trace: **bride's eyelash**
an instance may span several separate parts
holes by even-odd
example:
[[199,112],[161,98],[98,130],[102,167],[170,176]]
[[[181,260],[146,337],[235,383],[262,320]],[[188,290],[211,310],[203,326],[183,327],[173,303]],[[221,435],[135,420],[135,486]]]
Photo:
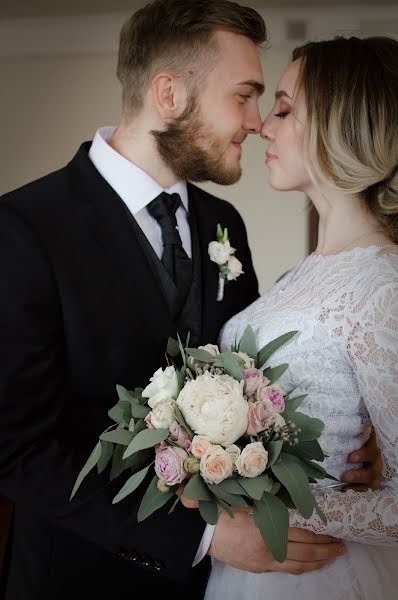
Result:
[[275,117],[282,119],[286,117],[289,113],[286,111],[282,111],[277,113],[273,116],[277,116]]

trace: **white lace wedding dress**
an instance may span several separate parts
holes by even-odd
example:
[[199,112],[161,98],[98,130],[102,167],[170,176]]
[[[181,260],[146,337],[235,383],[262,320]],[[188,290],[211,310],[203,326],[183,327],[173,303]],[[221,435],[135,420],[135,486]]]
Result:
[[376,247],[360,248],[326,257],[314,255],[307,257],[261,298],[226,324],[221,335],[221,345],[225,351],[243,332],[248,323],[254,328],[260,346],[288,331],[298,330],[298,334],[272,357],[272,364],[289,363],[289,369],[281,380],[286,391],[298,387],[295,395],[309,394],[299,410],[325,421],[325,428],[319,441],[328,457],[322,465],[337,478],[347,468],[346,459],[350,452],[362,446],[368,434],[370,419],[375,428],[384,463],[384,481],[379,491],[341,493],[336,490],[314,490],[319,504],[326,515],[328,523],[325,527],[317,515],[306,520],[296,511],[290,511],[290,524],[294,527],[303,527],[317,533],[330,534],[347,541],[347,553],[323,569],[298,576],[281,573],[252,574],[235,569],[214,561],[205,600],[322,600],[392,600],[398,598],[398,256],[395,247],[382,250]]

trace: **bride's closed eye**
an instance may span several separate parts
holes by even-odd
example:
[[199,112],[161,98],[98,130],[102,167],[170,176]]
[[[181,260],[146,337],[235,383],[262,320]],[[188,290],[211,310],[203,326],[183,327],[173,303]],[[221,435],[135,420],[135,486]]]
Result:
[[290,113],[286,111],[281,111],[277,113],[274,113],[274,117],[275,116],[278,118],[283,119]]

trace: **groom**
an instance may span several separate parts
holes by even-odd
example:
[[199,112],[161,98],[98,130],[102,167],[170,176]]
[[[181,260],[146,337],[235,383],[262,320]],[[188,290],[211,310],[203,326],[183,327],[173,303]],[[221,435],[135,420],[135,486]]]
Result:
[[[122,481],[109,482],[109,475],[87,477],[75,500],[68,502],[77,475],[101,431],[108,426],[107,412],[114,403],[116,383],[131,389],[144,383],[163,362],[167,337],[191,331],[191,345],[215,342],[224,322],[259,297],[243,220],[232,206],[186,182],[210,180],[227,186],[240,178],[241,145],[248,134],[260,132],[261,123],[257,100],[264,87],[257,47],[266,40],[265,24],[255,11],[223,0],[158,0],[132,16],[121,32],[118,71],[123,91],[123,115],[118,129],[100,128],[92,143],[84,143],[66,167],[3,197],[0,203],[0,492],[14,499],[15,511],[6,580],[6,600],[64,600],[82,596],[99,599],[136,597],[142,585],[146,594],[161,593],[163,598],[203,597],[209,566],[208,554],[244,570],[301,572],[318,568],[338,555],[340,544],[300,530],[291,530],[288,559],[283,565],[274,562],[248,515],[241,513],[232,521],[222,516],[212,538],[198,512],[180,506],[169,516],[167,507],[138,525],[137,521],[138,493],[112,507],[112,500]],[[217,224],[227,227],[238,259],[243,263],[244,276],[226,286],[223,301],[217,301],[218,268],[208,257],[208,243],[215,239]],[[371,473],[368,469],[361,478],[367,484]]]

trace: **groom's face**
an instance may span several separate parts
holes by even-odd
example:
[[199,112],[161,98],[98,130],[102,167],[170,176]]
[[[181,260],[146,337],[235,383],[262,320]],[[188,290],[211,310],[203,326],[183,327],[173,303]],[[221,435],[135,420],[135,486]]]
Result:
[[172,123],[157,139],[158,149],[164,160],[178,177],[192,181],[211,181],[223,185],[232,184],[239,180],[241,173],[241,145],[249,133],[259,133],[262,124],[259,112],[258,101],[264,89],[263,76],[257,49],[254,43],[246,37],[228,32],[217,32],[215,35],[220,48],[218,61],[202,86],[190,99],[184,113]]

